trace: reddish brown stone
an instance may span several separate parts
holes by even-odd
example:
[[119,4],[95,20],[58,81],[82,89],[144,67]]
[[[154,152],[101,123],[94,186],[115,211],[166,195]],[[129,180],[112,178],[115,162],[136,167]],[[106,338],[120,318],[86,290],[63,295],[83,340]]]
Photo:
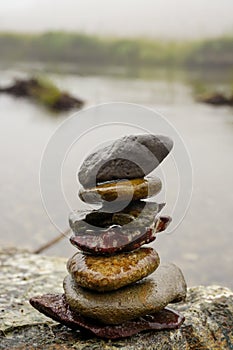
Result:
[[81,235],[74,235],[70,238],[70,242],[75,246],[84,252],[91,253],[95,255],[110,255],[115,253],[132,251],[142,246],[142,245],[150,243],[156,239],[156,233],[160,232],[165,230],[171,221],[171,218],[167,216],[162,216],[155,220],[155,229],[149,228],[145,229],[144,232],[139,231],[135,231],[134,234],[129,234],[127,235],[123,233],[121,227],[112,227],[108,229],[98,231],[91,234],[89,233]]

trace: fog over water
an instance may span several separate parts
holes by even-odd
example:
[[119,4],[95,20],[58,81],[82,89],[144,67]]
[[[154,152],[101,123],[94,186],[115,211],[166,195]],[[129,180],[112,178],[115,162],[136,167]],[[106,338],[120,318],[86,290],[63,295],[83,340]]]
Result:
[[216,36],[231,32],[233,31],[233,0],[227,0],[217,1],[215,0],[198,0],[194,1],[190,0],[159,0],[155,1],[151,0],[138,0],[134,1],[130,0],[80,0],[70,0],[62,1],[52,0],[48,1],[44,0],[9,0],[0,2],[0,30],[29,31],[61,30],[80,31],[95,34],[101,34],[127,36],[147,36],[169,38],[195,38]]
[[[177,57],[179,63],[184,57],[184,51],[180,47],[198,47],[197,43],[180,45],[168,43],[162,53],[151,45],[143,41],[142,49],[148,59],[158,52],[158,61],[163,63],[162,67],[156,67],[156,54],[154,67],[142,62],[142,66],[134,65],[134,50],[129,61],[127,54],[128,43],[120,40],[119,50],[126,65],[114,67],[99,59],[99,66],[94,66],[97,56],[97,50],[88,51],[89,38],[83,47],[84,57],[78,63],[75,49],[73,42],[67,50],[59,49],[59,45],[65,46],[67,35],[42,36],[54,40],[52,46],[48,40],[39,45],[37,41],[23,51],[21,41],[17,44],[17,36],[13,34],[13,46],[7,46],[8,37],[3,35],[0,62],[0,86],[7,86],[16,78],[28,78],[36,74],[43,75],[54,83],[59,88],[83,99],[87,107],[111,101],[134,103],[156,110],[168,120],[182,137],[189,152],[194,174],[193,193],[190,207],[182,223],[172,234],[162,233],[152,245],[159,252],[162,262],[172,261],[181,268],[189,286],[203,284],[217,284],[233,287],[232,272],[233,261],[232,248],[232,225],[230,221],[232,213],[233,193],[232,189],[233,169],[231,152],[233,148],[233,119],[232,106],[217,107],[200,103],[196,96],[203,91],[221,91],[228,96],[233,86],[231,62],[231,40],[216,40],[212,46],[218,50],[206,50],[202,59],[207,61],[190,60],[192,65],[171,69],[176,62],[176,49],[181,53]],[[0,31],[19,32],[70,31],[101,35],[128,37],[149,37],[163,39],[201,39],[228,34],[233,35],[233,0],[97,0],[6,0],[0,0]],[[58,231],[47,215],[42,203],[39,182],[40,162],[46,144],[57,128],[70,114],[65,112],[57,115],[30,100],[0,93],[0,161],[2,166],[0,174],[1,189],[0,194],[1,229],[0,247],[12,246],[33,251],[57,236]],[[62,190],[74,209],[79,209],[75,202],[78,192],[76,171],[82,162],[75,156],[74,161],[62,168],[63,177]],[[176,199],[178,176],[165,161],[161,166],[166,176],[169,191],[166,200],[165,214],[173,216],[172,205]],[[77,250],[65,238],[46,250],[44,254],[69,257]],[[52,203],[55,214],[65,222],[68,228],[68,213],[58,211],[60,202],[55,199]],[[98,143],[94,136],[85,146],[79,148],[79,157],[83,157],[91,151],[91,142]],[[107,143],[116,136],[107,132],[102,141]],[[59,50],[72,59],[70,63],[57,54]],[[116,52],[110,47],[109,64]],[[22,61],[24,52],[28,53],[29,61]],[[30,44],[30,40],[21,36],[22,43]],[[88,60],[91,56],[93,66],[89,67]],[[106,54],[101,45],[98,52]],[[73,172],[69,164],[77,166]],[[17,50],[12,55],[11,48]],[[123,127],[122,136],[127,131]],[[203,64],[210,61],[215,64]],[[93,45],[99,41],[94,39]]]
[[[158,251],[163,262],[170,261],[180,266],[186,278],[188,285],[207,284],[220,284],[232,287],[232,268],[233,264],[232,247],[232,227],[230,220],[232,213],[233,194],[232,189],[233,167],[231,163],[231,151],[233,147],[233,122],[232,109],[227,107],[215,107],[194,102],[189,76],[184,80],[163,76],[148,80],[124,76],[113,76],[66,74],[50,74],[47,76],[62,89],[86,100],[86,107],[109,101],[133,102],[159,111],[180,133],[190,154],[194,175],[192,200],[188,211],[181,225],[171,234],[160,234],[152,246]],[[2,166],[0,176],[1,190],[0,195],[1,227],[0,246],[15,246],[22,248],[35,249],[57,236],[58,232],[56,228],[50,221],[43,206],[41,199],[39,181],[40,161],[46,144],[60,123],[68,117],[70,113],[63,113],[57,117],[46,109],[26,99],[16,99],[11,96],[0,94],[0,118],[1,122],[0,137],[0,159]],[[89,153],[96,141],[91,138],[89,143],[84,147],[77,146],[67,159],[62,170],[64,195],[73,209],[78,209],[76,171],[79,165],[78,159]],[[166,176],[167,189],[166,206],[162,214],[174,215],[170,212],[177,193],[177,175],[170,165],[174,152],[160,167]],[[43,253],[46,254],[69,257],[77,250],[70,244],[68,239],[64,239]],[[10,82],[14,76],[24,76],[22,71],[0,69],[3,84]],[[68,225],[68,213],[59,211],[61,201],[54,200],[52,210]],[[215,76],[215,83],[225,87],[226,82]],[[104,142],[114,137],[108,133]],[[122,134],[128,132],[122,128]],[[157,195],[156,200],[161,201]]]

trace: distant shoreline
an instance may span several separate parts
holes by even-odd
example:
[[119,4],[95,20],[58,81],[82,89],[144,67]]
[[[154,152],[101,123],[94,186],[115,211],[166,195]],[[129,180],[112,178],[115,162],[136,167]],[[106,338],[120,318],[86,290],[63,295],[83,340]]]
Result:
[[144,67],[163,67],[176,68],[189,67],[224,68],[233,69],[233,35],[225,36],[212,39],[194,40],[162,40],[142,38],[125,38],[103,37],[79,33],[59,32],[50,32],[38,34],[29,34],[2,32],[0,35],[0,46],[1,52],[0,63],[9,62],[36,62],[51,63],[69,63],[93,65],[102,67],[107,66]]

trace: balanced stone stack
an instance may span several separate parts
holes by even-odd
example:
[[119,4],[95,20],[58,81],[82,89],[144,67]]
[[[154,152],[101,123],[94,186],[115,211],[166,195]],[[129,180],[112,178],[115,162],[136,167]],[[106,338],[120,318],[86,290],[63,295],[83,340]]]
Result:
[[74,329],[87,330],[98,336],[112,339],[131,335],[143,330],[178,328],[184,320],[183,316],[166,307],[170,303],[178,302],[185,299],[186,293],[186,284],[182,273],[178,267],[173,264],[160,265],[159,255],[152,247],[141,247],[155,240],[157,232],[164,231],[171,220],[170,216],[157,216],[164,204],[159,204],[152,200],[162,187],[161,180],[157,177],[146,176],[159,165],[172,149],[173,143],[168,137],[144,134],[128,136],[122,138],[88,156],[84,161],[79,171],[78,177],[82,186],[79,195],[82,200],[91,205],[98,204],[101,208],[72,212],[69,221],[73,234],[69,241],[80,250],[66,263],[69,274],[64,280],[64,295],[56,295],[52,294],[31,298],[31,304],[46,315]]

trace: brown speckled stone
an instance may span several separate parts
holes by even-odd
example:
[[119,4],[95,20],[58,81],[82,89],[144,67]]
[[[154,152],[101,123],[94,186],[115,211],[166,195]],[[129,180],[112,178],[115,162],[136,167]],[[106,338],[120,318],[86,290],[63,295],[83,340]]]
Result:
[[141,248],[135,251],[127,253],[120,253],[109,257],[88,255],[81,253],[76,253],[72,258],[68,260],[67,267],[68,271],[79,286],[100,292],[111,291],[133,283],[151,274],[159,265],[160,260],[156,251],[151,248]]
[[90,317],[106,324],[119,324],[135,318],[156,312],[163,309],[167,304],[185,299],[186,293],[186,284],[182,273],[178,267],[173,264],[161,265],[151,276],[140,281],[134,284],[117,290],[113,292],[103,293],[93,292],[78,286],[70,276],[65,277],[63,286],[65,293],[66,299],[72,310],[76,310],[85,317]]
[[111,202],[116,200],[119,201],[134,201],[151,197],[157,194],[161,189],[162,185],[161,180],[157,177],[150,177],[146,178],[140,178],[128,180],[122,180],[100,184],[93,188],[86,189],[82,188],[79,193],[79,197],[85,202],[90,203],[98,203],[103,201]]

